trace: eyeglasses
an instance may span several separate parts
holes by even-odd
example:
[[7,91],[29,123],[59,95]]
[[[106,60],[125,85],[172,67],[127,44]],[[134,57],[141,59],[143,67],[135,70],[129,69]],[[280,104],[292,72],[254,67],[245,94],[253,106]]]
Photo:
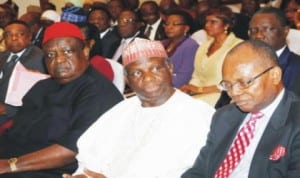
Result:
[[250,33],[248,34],[254,35],[260,32],[264,34],[272,33],[276,30],[278,29],[274,27],[265,27],[259,28],[255,27],[253,28],[249,28],[248,32]]
[[290,13],[297,12],[298,9],[296,8],[288,8],[283,11],[286,13]]
[[5,32],[4,31],[3,36],[5,39],[10,39],[14,37],[19,38],[21,38],[25,36],[26,35],[28,34],[25,32],[13,32],[15,33],[9,32]]
[[136,22],[136,20],[131,18],[125,19],[127,18],[122,18],[124,19],[120,19],[118,20],[118,24],[122,25],[121,24],[125,25]]
[[265,70],[257,75],[251,79],[244,81],[246,80],[242,81],[244,80],[236,81],[235,83],[231,84],[230,82],[223,80],[219,83],[218,88],[219,88],[224,91],[231,91],[235,85],[240,89],[243,90],[251,86],[257,78],[261,77],[261,76],[269,71],[275,67],[273,66],[271,67],[270,67]]

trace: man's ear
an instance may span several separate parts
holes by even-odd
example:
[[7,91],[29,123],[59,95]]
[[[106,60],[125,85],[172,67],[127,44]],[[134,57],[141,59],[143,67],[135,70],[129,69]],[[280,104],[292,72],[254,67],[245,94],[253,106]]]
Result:
[[84,56],[85,56],[88,61],[89,59],[90,48],[85,44],[85,45],[83,49]]
[[124,72],[123,73],[124,79],[126,84],[128,84],[128,75],[126,70],[124,66]]
[[274,84],[279,84],[277,83],[281,82],[282,76],[282,71],[280,67],[278,66],[276,66],[270,71],[271,75],[272,81]]

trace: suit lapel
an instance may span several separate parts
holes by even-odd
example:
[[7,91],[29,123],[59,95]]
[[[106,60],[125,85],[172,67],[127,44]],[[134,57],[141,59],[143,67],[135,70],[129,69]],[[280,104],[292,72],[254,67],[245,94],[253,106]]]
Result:
[[23,64],[24,64],[29,60],[31,60],[30,56],[29,58],[28,56],[30,52],[31,48],[33,48],[33,45],[29,45],[25,50],[23,54],[20,56],[18,60]]
[[257,147],[252,161],[253,162],[259,164],[251,164],[250,170],[249,173],[249,178],[264,177],[269,177],[266,175],[262,175],[267,173],[268,168],[269,164],[269,157],[272,153],[272,152],[278,145],[278,140],[284,135],[283,132],[287,131],[282,127],[285,125],[291,106],[292,101],[292,97],[287,94],[289,93],[285,92],[283,97],[281,101],[275,110],[267,126]]
[[155,40],[164,40],[166,38],[163,25],[163,24],[162,20],[158,27],[155,35]]
[[10,54],[10,52],[5,52],[2,56],[0,60],[0,69],[4,69],[3,68]]
[[289,49],[288,48],[287,46],[283,51],[278,58],[279,59],[278,63],[279,61],[279,64],[283,71],[285,71],[285,70],[288,65],[289,61],[288,59],[290,55],[291,54]]

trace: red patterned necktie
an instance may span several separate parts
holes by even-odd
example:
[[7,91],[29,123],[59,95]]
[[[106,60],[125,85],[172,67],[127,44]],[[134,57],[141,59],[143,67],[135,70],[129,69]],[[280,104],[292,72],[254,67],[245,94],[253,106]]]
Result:
[[263,113],[259,112],[255,113],[252,113],[249,120],[246,123],[240,130],[237,135],[232,144],[230,149],[227,154],[225,158],[218,169],[215,174],[215,178],[228,178],[240,161],[245,152],[246,149],[249,145],[251,140],[254,136],[255,125],[257,120],[263,117]]

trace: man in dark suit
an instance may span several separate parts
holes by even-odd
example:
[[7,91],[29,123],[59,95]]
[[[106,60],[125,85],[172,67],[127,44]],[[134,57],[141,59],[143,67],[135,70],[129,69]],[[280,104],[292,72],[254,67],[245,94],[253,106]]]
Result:
[[141,30],[142,32],[148,39],[153,40],[163,40],[167,38],[166,34],[165,33],[162,18],[160,17],[160,13],[158,4],[154,1],[146,1],[144,2],[143,2],[140,8],[140,12],[143,20],[145,24]]
[[255,13],[250,22],[249,27],[249,35],[250,39],[257,39],[263,41],[271,46],[275,50],[279,60],[278,59],[279,64],[283,71],[283,82],[286,89],[291,90],[300,95],[300,90],[296,90],[291,86],[296,86],[292,82],[296,79],[300,77],[300,56],[290,51],[286,43],[286,38],[289,31],[289,27],[287,23],[287,20],[284,14],[280,9],[271,7],[261,9]]
[[[253,178],[295,178],[300,176],[300,148],[299,144],[300,138],[300,98],[296,95],[289,91],[285,90],[282,81],[282,71],[278,64],[275,52],[266,43],[257,40],[243,42],[239,44],[229,52],[225,59],[222,71],[223,79],[219,85],[228,92],[234,103],[223,107],[217,111],[213,117],[210,131],[208,135],[206,144],[202,149],[193,167],[183,174],[181,178],[203,178],[220,177],[240,178],[244,177]],[[253,114],[259,114],[261,117],[253,117]]]
[[141,22],[136,12],[135,12],[131,10],[125,10],[121,12],[118,18],[118,24],[117,29],[118,27],[118,32],[122,39],[121,40],[118,46],[118,47],[114,53],[112,60],[119,61],[117,62],[122,63],[122,52],[125,46],[126,46],[130,43],[137,37],[142,38],[146,38],[143,33],[140,32]]
[[43,60],[44,55],[42,51],[37,47],[31,44],[32,35],[30,31],[30,27],[26,23],[22,21],[13,21],[8,23],[4,29],[4,38],[7,51],[0,53],[0,125],[7,120],[7,118],[12,116],[16,113],[17,109],[16,107],[4,103],[5,101],[6,93],[8,88],[9,80],[15,65],[18,60],[22,64],[27,68],[31,70],[35,70],[43,73],[47,72]]
[[88,15],[88,22],[96,26],[100,33],[95,37],[96,39],[95,43],[92,48],[90,52],[90,57],[92,57],[96,55],[98,55],[102,56],[106,58],[112,58],[114,53],[118,46],[121,40],[121,38],[116,29],[115,31],[113,27],[111,27],[111,16],[109,10],[104,7],[97,7],[92,10]]

